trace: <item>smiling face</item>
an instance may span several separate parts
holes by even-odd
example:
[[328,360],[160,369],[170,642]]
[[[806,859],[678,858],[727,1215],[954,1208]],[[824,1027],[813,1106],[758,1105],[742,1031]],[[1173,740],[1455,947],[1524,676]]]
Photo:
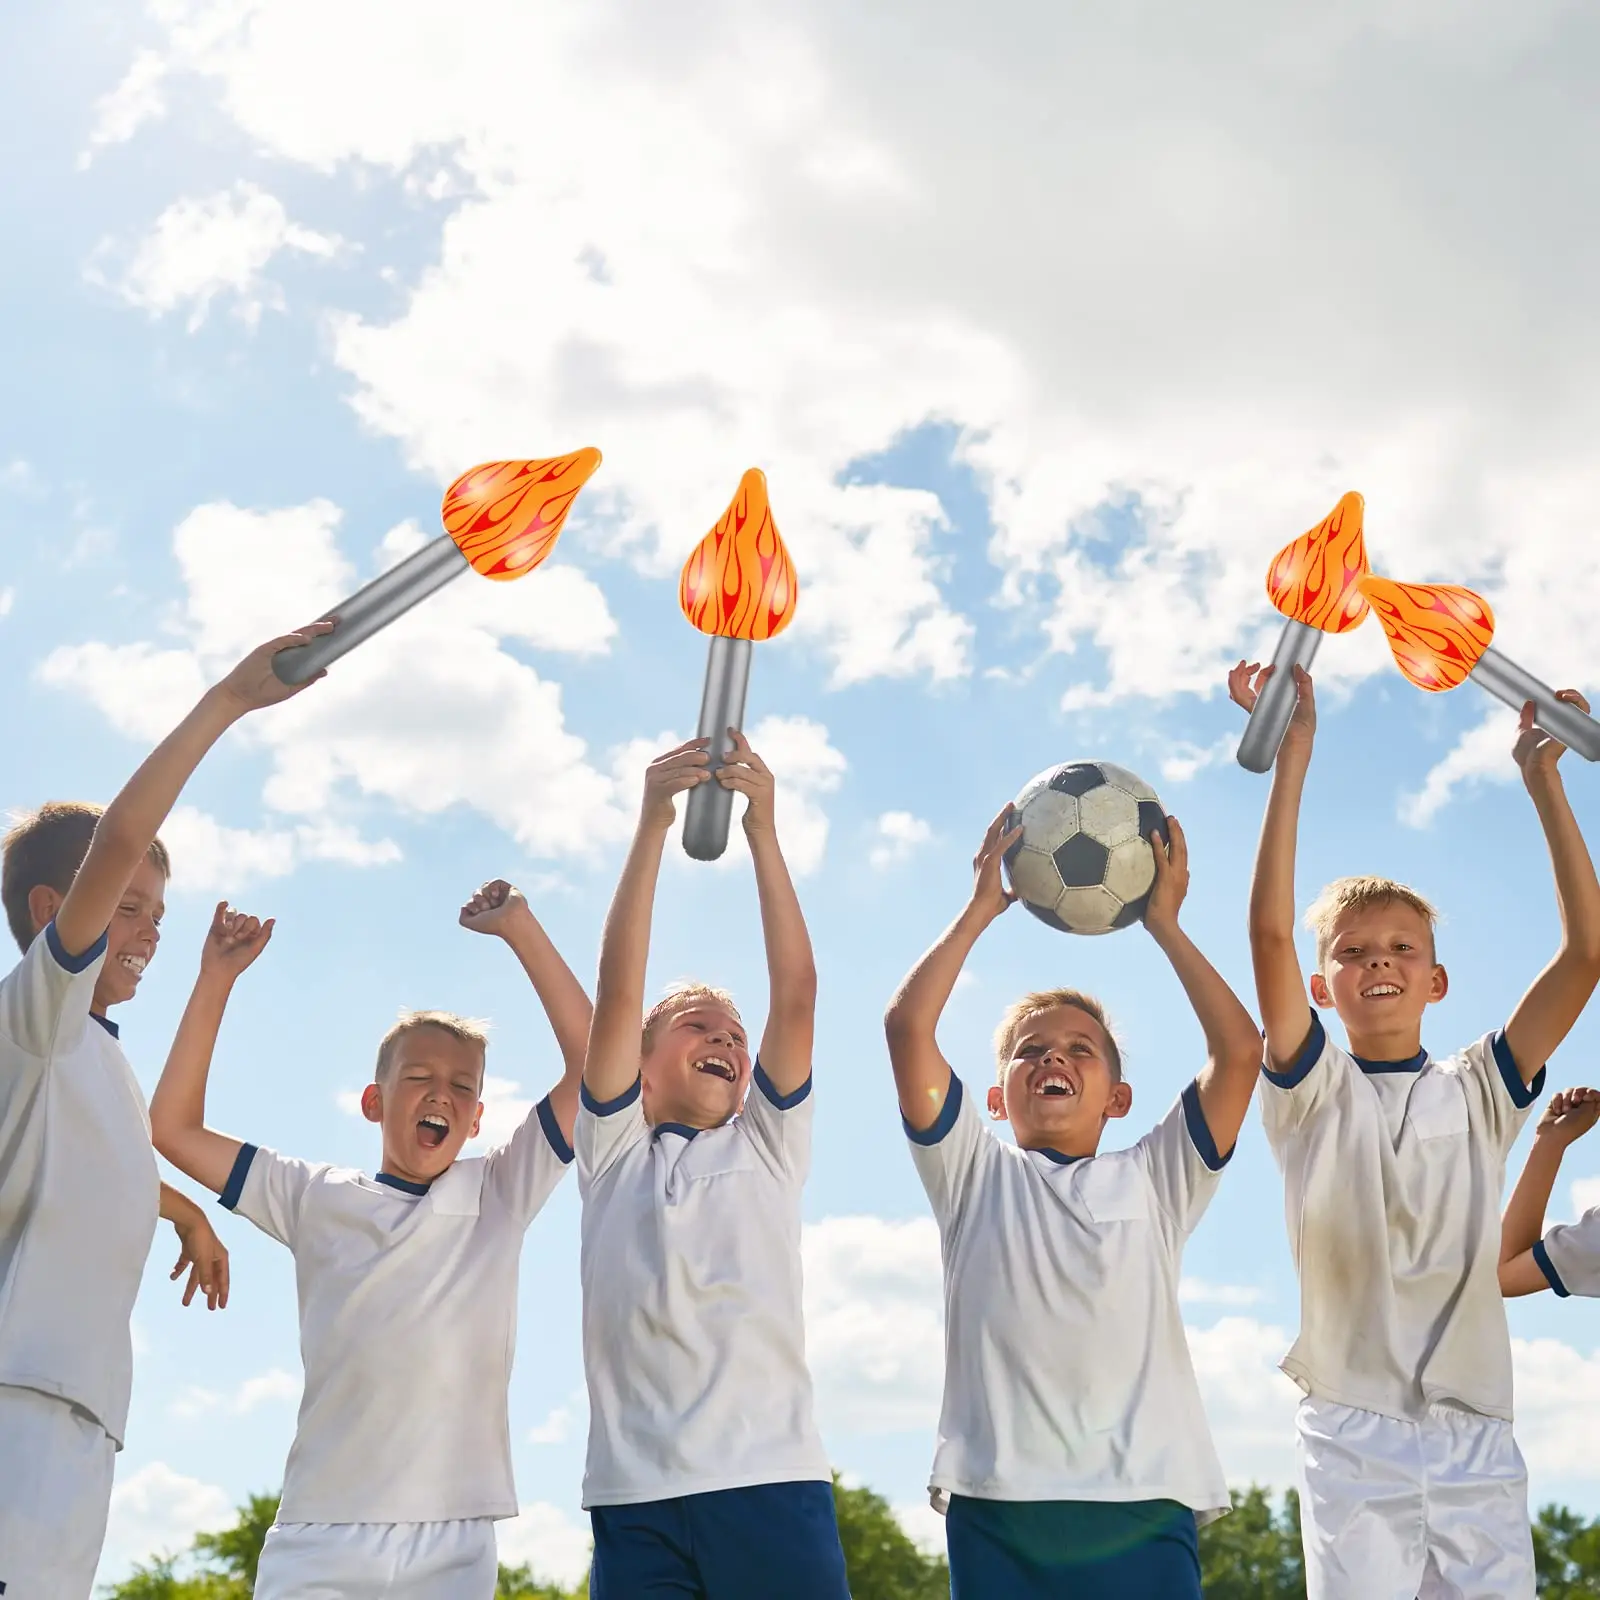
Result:
[[640,1061],[644,1111],[651,1125],[676,1122],[699,1129],[725,1125],[740,1109],[749,1085],[752,1068],[745,1029],[737,1015],[729,1006],[714,1000],[696,998],[656,1019]]
[[1336,919],[1321,971],[1310,979],[1311,996],[1320,1007],[1333,1007],[1346,1027],[1353,1054],[1372,1060],[1407,1060],[1421,1049],[1421,1022],[1426,1006],[1444,997],[1448,981],[1444,968],[1436,963],[1433,933],[1427,917],[1404,901],[1392,900],[1349,910]]
[[442,1027],[423,1023],[393,1038],[387,1060],[380,1065],[378,1079],[363,1092],[362,1109],[368,1120],[382,1125],[384,1173],[414,1183],[431,1183],[456,1160],[464,1143],[477,1133],[482,1110],[480,1098],[485,1059],[481,1044],[457,1037]]
[[160,924],[164,915],[165,873],[147,856],[135,871],[118,904],[107,930],[108,952],[95,987],[91,1009],[102,1014],[107,1007],[123,1003],[134,997],[144,972],[155,955],[160,939]]
[[1021,1149],[1053,1149],[1065,1155],[1093,1155],[1108,1120],[1127,1115],[1132,1103],[1132,1089],[1120,1079],[1108,1030],[1094,1016],[1074,1005],[1057,1005],[1022,1018],[1013,1029],[1006,1060],[1001,1063],[998,1083],[987,1092],[991,1114],[1012,1124],[1015,1141]]

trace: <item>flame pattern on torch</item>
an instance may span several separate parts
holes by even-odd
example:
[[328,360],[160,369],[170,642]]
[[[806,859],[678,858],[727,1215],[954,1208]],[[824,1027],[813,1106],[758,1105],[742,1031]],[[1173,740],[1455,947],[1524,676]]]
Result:
[[797,601],[797,581],[793,561],[772,519],[764,474],[754,467],[744,474],[737,492],[721,518],[690,555],[683,568],[680,583],[680,605],[687,620],[700,631],[714,636],[759,641],[774,637],[792,621]]
[[446,492],[440,512],[445,530],[478,574],[505,582],[522,576],[546,559],[554,545],[575,497],[601,462],[600,451],[588,447],[556,458],[488,462],[475,467],[458,477]]
[[1417,687],[1435,693],[1455,688],[1467,678],[1491,643],[1496,623],[1487,601],[1470,589],[1453,585],[1404,583],[1369,575],[1359,583],[1387,636],[1391,651],[1402,674]]
[[1265,586],[1272,603],[1282,615],[1327,633],[1342,634],[1360,625],[1368,613],[1368,604],[1358,586],[1369,570],[1363,535],[1363,498],[1355,491],[1344,494],[1332,512],[1320,524],[1279,550],[1270,566]]

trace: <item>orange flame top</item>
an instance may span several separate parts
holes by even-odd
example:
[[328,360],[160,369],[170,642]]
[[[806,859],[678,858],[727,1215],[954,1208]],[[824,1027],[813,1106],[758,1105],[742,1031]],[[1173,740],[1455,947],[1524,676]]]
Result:
[[753,467],[743,475],[737,493],[716,525],[696,547],[682,569],[679,604],[690,624],[709,635],[759,641],[774,637],[792,621],[797,601],[797,583],[794,564],[771,516],[764,473]]
[[1405,677],[1421,689],[1438,692],[1456,687],[1468,676],[1492,641],[1495,623],[1488,603],[1472,590],[1455,585],[1407,584],[1369,575],[1359,583],[1384,629],[1397,664]]
[[1265,584],[1273,605],[1288,618],[1330,633],[1343,633],[1356,627],[1367,617],[1368,605],[1357,585],[1369,568],[1363,538],[1363,498],[1352,491],[1342,497],[1332,512],[1317,526],[1281,549],[1272,561]]
[[495,580],[510,581],[534,569],[550,554],[576,496],[602,460],[599,450],[587,447],[570,454],[538,460],[513,460],[484,463],[459,476],[446,492],[440,509],[444,528],[477,572]]

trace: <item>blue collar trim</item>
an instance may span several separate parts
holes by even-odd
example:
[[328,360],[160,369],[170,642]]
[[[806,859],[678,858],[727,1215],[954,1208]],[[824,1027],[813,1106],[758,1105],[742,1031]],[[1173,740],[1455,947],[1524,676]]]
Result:
[[687,1140],[691,1140],[703,1130],[687,1125],[675,1122],[667,1122],[656,1125],[653,1131],[653,1138],[659,1139],[661,1135],[668,1133],[676,1134]]
[[419,1197],[428,1194],[431,1184],[420,1184],[399,1178],[380,1171],[375,1176],[375,1181],[410,1195]]
[[1030,1154],[1038,1154],[1046,1157],[1055,1164],[1065,1166],[1088,1158],[1082,1155],[1067,1155],[1052,1148],[1043,1147],[1027,1151]]
[[1351,1055],[1363,1073],[1374,1074],[1399,1073],[1418,1073],[1427,1065],[1429,1058],[1426,1049],[1421,1049],[1414,1057],[1397,1061],[1375,1061]]
[[90,1012],[91,1018],[97,1023],[114,1039],[118,1039],[120,1034],[119,1025],[102,1015]]

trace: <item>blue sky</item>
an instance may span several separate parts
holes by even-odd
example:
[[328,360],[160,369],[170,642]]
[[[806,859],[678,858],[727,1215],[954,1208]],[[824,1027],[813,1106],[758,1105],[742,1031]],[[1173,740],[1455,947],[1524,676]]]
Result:
[[[212,1079],[217,1124],[304,1157],[370,1166],[374,1133],[342,1107],[397,1008],[435,1004],[492,1018],[499,1106],[538,1097],[557,1069],[543,1020],[509,953],[454,926],[459,901],[487,876],[516,879],[580,974],[590,970],[644,754],[694,724],[705,649],[675,608],[675,570],[751,465],[762,465],[802,579],[800,622],[755,659],[748,726],[767,729],[821,970],[816,1161],[806,1200],[812,1348],[823,1429],[837,1463],[916,1515],[938,1408],[937,1243],[899,1133],[878,1018],[899,977],[963,901],[973,846],[991,814],[1042,766],[1101,755],[1150,778],[1193,842],[1190,931],[1249,999],[1243,908],[1265,783],[1236,767],[1220,669],[1276,633],[1259,585],[1269,556],[1354,486],[1366,493],[1373,558],[1395,575],[1475,582],[1496,602],[1504,650],[1551,679],[1583,681],[1600,575],[1590,530],[1593,312],[1566,273],[1503,235],[1509,217],[1588,258],[1545,176],[1592,159],[1560,134],[1579,21],[1488,6],[1462,37],[1419,8],[1402,26],[1352,4],[1329,12],[1326,37],[1224,6],[1203,38],[1177,8],[1156,7],[1165,34],[1015,4],[978,61],[963,108],[940,122],[962,8],[932,6],[920,46],[831,8],[698,7],[671,30],[630,6],[426,4],[361,5],[159,0],[142,13],[70,3],[12,7],[0,23],[0,76],[21,156],[0,201],[8,384],[0,401],[0,714],[8,806],[111,794],[198,683],[267,629],[302,621],[436,524],[442,486],[477,459],[599,445],[607,457],[545,572],[491,595],[471,577],[368,647],[275,724],[225,742],[186,793],[162,952],[123,1028],[138,1074],[153,1086],[218,896],[280,920],[273,947],[239,987]],[[1473,687],[1430,701],[1397,678],[1373,629],[1325,649],[1325,712],[1302,841],[1300,898],[1342,871],[1392,872],[1439,900],[1452,989],[1427,1034],[1439,1052],[1499,1025],[1557,940],[1547,865],[1499,710]],[[299,1384],[291,1262],[246,1225],[223,1219],[236,1288],[225,1316],[179,1310],[162,1235],[136,1315],[140,1367],[104,1577],[278,1482]],[[1292,1398],[1271,1372],[1296,1318],[1277,1177],[1256,1119],[1189,1253],[1187,1315],[1223,1456],[1235,1479],[1286,1480]],[[1015,913],[988,936],[947,1016],[945,1050],[970,1079],[986,1075],[992,1021],[1021,989],[1070,981],[1103,995],[1124,1036],[1140,1133],[1199,1065],[1197,1034],[1174,980],[1142,933],[1068,941]],[[576,1186],[566,1184],[529,1233],[512,1412],[522,1519],[506,1552],[564,1574],[581,1558]],[[1600,1324],[1582,1303],[1516,1304],[1521,1422],[1537,1492],[1600,1513],[1581,1405],[1600,1377]],[[706,976],[760,1008],[759,926],[745,864],[709,870],[675,855],[662,883],[651,980]],[[1425,122],[1513,65],[1550,92],[1463,210]],[[1312,194],[1323,208],[1358,203],[1367,247],[1316,263]],[[1364,129],[1313,127],[1297,106],[1365,81],[1374,100]],[[1557,1083],[1600,1074],[1600,1024],[1590,1015],[1552,1066]],[[1572,1152],[1554,1212],[1572,1215],[1571,1180],[1600,1183],[1600,1143]],[[1573,759],[1567,779],[1581,820],[1600,829],[1594,772]],[[1174,62],[1186,50],[1238,93],[1197,94]],[[1041,63],[1059,68],[1067,106],[1041,124]]]

